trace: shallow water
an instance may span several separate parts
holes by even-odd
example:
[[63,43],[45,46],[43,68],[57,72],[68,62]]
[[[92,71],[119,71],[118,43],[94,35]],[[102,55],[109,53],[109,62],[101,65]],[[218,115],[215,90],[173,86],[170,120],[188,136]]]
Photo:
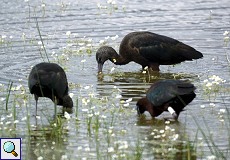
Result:
[[[178,150],[186,141],[198,141],[197,159],[204,159],[208,156],[214,154],[210,151],[209,144],[204,139],[195,121],[204,129],[226,156],[229,151],[229,122],[220,122],[219,110],[229,108],[230,103],[229,94],[229,64],[225,53],[229,53],[229,48],[225,47],[223,32],[229,30],[230,14],[230,5],[227,0],[215,1],[194,0],[190,2],[170,1],[116,1],[118,9],[114,9],[111,4],[101,1],[101,5],[107,6],[107,9],[99,9],[96,1],[83,2],[70,0],[66,1],[31,1],[27,2],[16,0],[14,1],[2,1],[0,8],[0,76],[0,83],[7,86],[11,80],[16,88],[21,83],[25,88],[28,101],[24,103],[21,97],[17,98],[16,110],[18,120],[23,119],[27,113],[26,104],[30,113],[31,132],[29,135],[26,121],[19,122],[15,130],[19,130],[14,137],[22,137],[23,141],[22,155],[26,159],[37,158],[41,156],[45,159],[52,159],[76,158],[111,159],[115,153],[119,153],[121,159],[125,159],[134,153],[135,148],[140,140],[140,145],[143,149],[143,159],[154,159],[173,158],[166,156],[166,150],[174,145]],[[172,37],[192,46],[204,54],[204,58],[196,61],[188,62],[173,66],[162,66],[159,74],[143,74],[140,65],[133,63],[123,66],[115,66],[107,61],[104,66],[104,76],[97,77],[97,64],[95,58],[95,53],[100,40],[106,40],[106,44],[118,49],[120,41],[128,32],[146,30]],[[35,112],[35,102],[27,87],[27,77],[32,66],[42,61],[41,53],[46,62],[44,51],[39,43],[40,39],[35,19],[37,18],[39,26],[49,59],[58,63],[66,69],[68,80],[72,84],[69,92],[74,93],[75,105],[78,98],[79,103],[78,114],[80,121],[72,120],[64,123],[66,132],[57,139],[51,138],[50,133],[44,134],[44,128],[52,128],[45,117],[53,118],[53,103],[49,100],[40,98],[39,105],[41,119],[37,120],[32,116]],[[157,120],[153,120],[148,116],[140,118],[136,115],[135,106],[137,100],[144,95],[150,84],[159,79],[169,79],[167,78],[190,79],[197,87],[197,96],[194,100],[179,117],[179,122],[171,123],[170,127],[176,129],[172,133],[180,135],[177,143],[168,142],[170,136],[166,135],[164,140],[154,138],[151,134],[154,129],[162,130],[166,126],[162,119],[166,114],[162,115]],[[216,75],[227,81],[222,86],[226,92],[218,92],[215,98],[206,99],[203,89],[203,81],[212,75]],[[107,116],[107,120],[102,118],[100,130],[96,132],[94,128],[89,131],[87,127],[87,114],[81,109],[93,107],[94,105],[101,115]],[[1,118],[11,114],[4,110],[5,100],[2,100]],[[111,108],[123,107],[123,111],[113,113],[108,108],[111,102]],[[117,149],[115,147],[127,142],[129,148]],[[93,99],[90,105],[82,103],[83,98]],[[98,98],[108,98],[107,103],[97,102]],[[0,98],[4,98],[7,93],[5,89],[0,93]],[[125,101],[132,97],[132,101],[123,105],[119,101]],[[108,147],[112,147],[116,150],[108,154]],[[160,144],[165,144],[164,150],[158,150]],[[114,37],[120,36],[114,40],[104,38],[108,36]],[[173,157],[181,158],[183,151]],[[4,137],[9,133],[3,131],[0,135]],[[13,94],[10,100],[10,104],[14,104]],[[85,48],[89,48],[93,53],[87,53]],[[116,94],[121,94],[121,98],[116,99]],[[78,52],[81,47],[85,47],[82,52]],[[215,107],[211,108],[210,103],[214,103]],[[113,118],[115,123],[108,124]],[[55,61],[55,53],[59,60]],[[71,115],[75,117],[75,109]],[[223,117],[228,117],[226,111]],[[199,132],[197,140],[195,134]],[[57,111],[61,112],[60,106]],[[20,128],[27,128],[26,131]],[[70,35],[65,34],[70,31]],[[205,104],[205,108],[200,107]],[[110,139],[106,138],[107,134]]]

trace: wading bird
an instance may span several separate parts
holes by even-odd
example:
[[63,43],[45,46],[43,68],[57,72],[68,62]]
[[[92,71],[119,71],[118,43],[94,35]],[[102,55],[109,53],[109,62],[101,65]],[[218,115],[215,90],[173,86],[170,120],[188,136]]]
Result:
[[107,46],[103,46],[98,49],[96,53],[96,58],[98,65],[98,73],[102,73],[103,65],[105,61],[109,60],[117,65],[123,65],[127,64],[132,61],[133,61],[141,65],[143,69],[147,66],[154,71],[159,71],[159,65],[171,65],[180,63],[184,61],[189,60],[198,59],[203,57],[202,53],[187,45],[179,41],[172,38],[157,34],[149,32],[132,32],[125,36],[120,44],[119,54],[111,47]]
[[60,105],[67,108],[72,108],[73,106],[73,102],[71,98],[68,94],[68,84],[66,75],[63,69],[58,65],[54,63],[48,63],[44,62],[38,64],[33,67],[29,75],[28,83],[29,89],[31,94],[34,94],[35,99],[36,103],[36,116],[37,114],[37,102],[39,97],[47,97],[51,99],[55,104]]
[[146,97],[140,99],[137,103],[137,110],[139,115],[145,113],[143,112],[148,111],[150,113],[152,117],[156,117],[160,115],[161,113],[165,111],[169,111],[172,115],[175,120],[177,120],[181,111],[183,111],[183,108],[193,100],[196,96],[195,92],[194,94],[195,89],[196,89],[194,85],[186,81],[178,80],[161,80],[156,82],[155,82],[146,93]]

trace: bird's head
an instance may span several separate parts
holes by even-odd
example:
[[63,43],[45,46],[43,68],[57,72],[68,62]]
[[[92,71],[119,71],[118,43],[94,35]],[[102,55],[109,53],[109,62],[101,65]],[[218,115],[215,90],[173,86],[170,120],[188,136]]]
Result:
[[159,115],[163,112],[163,110],[156,108],[158,107],[153,106],[151,102],[145,97],[140,99],[139,99],[136,105],[137,107],[137,109],[138,115],[142,114],[146,111],[148,111],[152,117],[155,117]]
[[141,100],[140,98],[136,104],[137,108],[137,112],[139,116],[140,115],[144,113],[146,110],[147,112],[147,107],[146,107],[148,104],[148,102],[146,98],[141,98]]
[[98,65],[98,73],[102,73],[103,65],[105,61],[109,60],[114,63],[116,63],[117,56],[117,52],[111,47],[107,46],[103,46],[99,48],[96,53],[96,58]]
[[72,108],[73,107],[73,103],[72,99],[69,95],[65,95],[63,98],[63,107],[68,108]]

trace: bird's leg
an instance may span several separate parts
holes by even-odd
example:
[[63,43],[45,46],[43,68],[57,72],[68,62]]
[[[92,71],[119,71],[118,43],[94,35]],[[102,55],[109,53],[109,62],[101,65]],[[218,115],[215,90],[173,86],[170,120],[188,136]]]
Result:
[[36,103],[35,102],[36,106],[36,115],[34,116],[37,116],[37,107],[38,97],[35,93],[34,96]]
[[169,106],[168,109],[168,110],[175,120],[179,119],[178,118],[178,116],[173,108]]
[[[164,109],[168,111],[173,117],[174,120],[177,120],[178,119],[178,115],[177,114],[173,108],[168,105],[170,104],[166,104],[164,107]],[[166,119],[167,119],[167,118],[166,117]]]
[[55,118],[57,115],[57,105],[58,101],[57,103],[57,98],[58,97],[54,96],[54,106]]
[[160,71],[159,66],[159,64],[157,63],[151,63],[149,66],[150,69],[151,67],[152,71]]

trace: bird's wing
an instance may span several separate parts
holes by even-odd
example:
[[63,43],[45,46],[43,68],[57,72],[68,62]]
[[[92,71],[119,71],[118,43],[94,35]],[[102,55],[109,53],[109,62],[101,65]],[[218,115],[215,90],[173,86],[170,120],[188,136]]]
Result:
[[131,40],[130,42],[130,46],[132,46],[138,49],[140,54],[145,58],[150,61],[152,62],[156,62],[160,64],[176,64],[186,60],[190,60],[197,59],[203,57],[201,53],[197,51],[193,48],[179,41],[172,38],[156,34],[151,33],[145,33],[147,34],[138,35]]
[[40,69],[30,73],[33,73],[29,75],[29,86],[30,90],[32,89],[34,85],[40,84],[42,88],[48,88],[51,90],[53,89],[55,93],[53,93],[59,97],[61,97],[64,95],[68,92],[68,85],[66,75],[64,71],[48,71]]
[[148,100],[155,106],[160,106],[168,102],[172,99],[178,96],[178,95],[182,95],[190,93],[196,89],[193,84],[184,81],[176,80],[161,80],[163,81],[159,81],[152,85],[149,90],[148,90],[146,95]]

